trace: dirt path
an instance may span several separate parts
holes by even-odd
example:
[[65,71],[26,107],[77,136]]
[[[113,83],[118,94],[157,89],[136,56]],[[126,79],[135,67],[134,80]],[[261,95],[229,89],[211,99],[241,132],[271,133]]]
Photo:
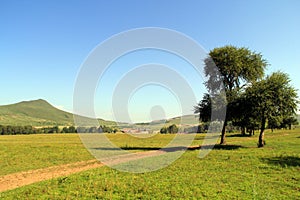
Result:
[[[132,153],[127,155],[121,155],[104,160],[102,164],[96,159],[92,160],[84,161],[62,165],[54,166],[46,168],[21,172],[5,175],[0,178],[0,192],[14,189],[23,186],[42,181],[69,175],[80,172],[104,166],[105,164],[110,165],[114,165],[148,157],[157,156],[170,152],[175,151],[182,150],[182,147],[174,147],[169,149],[161,150],[157,150],[141,152]],[[195,146],[191,146],[187,148],[191,150],[197,149],[200,147],[197,145]]]
[[[83,171],[100,167],[105,165],[97,160],[89,160],[85,161],[68,164],[56,166],[40,169],[10,174],[0,177],[0,192],[17,188],[23,186],[42,181],[69,175]],[[161,155],[166,153],[169,151],[163,151],[160,150],[156,151],[150,151],[133,153],[128,155],[121,155],[116,157],[112,157],[102,161],[106,164],[110,165],[114,165],[148,157]],[[174,151],[179,150],[175,148]]]
[[37,182],[50,179],[68,175],[79,172],[103,166],[103,164],[96,160],[88,160],[90,161],[85,161],[68,164],[56,166],[40,169],[10,174],[0,177],[0,192],[17,188],[23,186],[31,184]]

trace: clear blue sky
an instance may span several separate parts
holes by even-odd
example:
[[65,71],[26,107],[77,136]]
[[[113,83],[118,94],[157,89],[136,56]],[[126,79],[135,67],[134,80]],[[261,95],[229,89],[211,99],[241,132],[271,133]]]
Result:
[[[0,62],[1,76],[0,81],[1,93],[0,104],[8,104],[26,100],[42,98],[55,105],[71,111],[74,85],[80,66],[91,50],[102,41],[117,33],[130,29],[144,27],[159,27],[173,29],[192,37],[208,51],[214,48],[229,44],[247,47],[263,54],[270,64],[267,73],[281,70],[289,74],[293,85],[300,91],[300,80],[299,76],[300,64],[300,1],[283,0],[225,1],[192,0],[186,1],[162,0],[98,1],[66,1],[58,1],[54,0],[48,1],[26,1],[0,0]],[[103,105],[109,104],[109,98],[97,96],[102,91],[98,91],[95,98],[100,105],[96,115],[105,119],[111,119],[110,110]],[[132,112],[137,121],[148,120],[147,116],[143,116],[142,104],[138,109],[134,108],[135,103],[131,103]],[[133,99],[138,102],[143,102],[143,91],[139,91]],[[193,76],[186,71],[186,78],[192,80]],[[147,52],[148,58],[158,59],[149,52]],[[197,95],[198,101],[202,97],[199,91]],[[167,113],[169,118],[177,113]],[[175,66],[178,71],[182,71],[179,66]],[[175,97],[169,96],[170,100]]]

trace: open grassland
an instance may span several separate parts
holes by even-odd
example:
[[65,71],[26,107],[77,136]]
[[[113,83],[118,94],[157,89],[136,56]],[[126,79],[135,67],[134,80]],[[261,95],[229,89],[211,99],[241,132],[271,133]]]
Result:
[[37,134],[35,135],[24,135],[4,136],[0,136],[0,176],[3,175],[17,172],[41,168],[85,160],[92,159],[92,156],[88,152],[83,146],[79,137],[75,134]]
[[[16,135],[0,136],[0,176],[12,173],[23,171],[36,169],[80,161],[94,159],[85,148],[81,142],[80,137],[76,134],[34,134],[32,135]],[[143,151],[157,149],[169,143],[173,139],[174,135],[165,135],[157,134],[152,137],[143,139],[144,138],[135,137],[125,134],[107,134],[107,137],[118,146],[131,151]],[[200,134],[197,138],[204,138]]]
[[[166,168],[151,173],[135,174],[120,172],[106,167],[102,167],[71,175],[37,183],[6,192],[0,194],[0,199],[300,199],[300,182],[300,130],[278,131],[266,134],[266,147],[260,149],[256,147],[257,137],[240,137],[236,135],[227,135],[228,146],[217,146],[209,155],[202,159],[198,159],[199,150],[188,151],[179,159]],[[81,144],[78,135],[40,135],[18,136],[6,136],[0,137],[1,151],[0,159],[1,165],[1,175],[26,170],[91,159],[91,157]],[[174,135],[157,135],[147,139],[136,138],[123,134],[112,134],[107,136],[117,145],[132,150],[150,150],[163,146],[172,139]],[[203,140],[203,135],[196,135],[193,145],[201,144]]]

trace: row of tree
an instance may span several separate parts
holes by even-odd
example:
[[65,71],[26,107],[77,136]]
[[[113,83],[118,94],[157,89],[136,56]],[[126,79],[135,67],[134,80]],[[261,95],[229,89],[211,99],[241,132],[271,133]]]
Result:
[[104,133],[102,132],[109,133],[115,133],[119,130],[118,129],[102,125],[98,127],[81,127],[75,128],[74,126],[64,127],[61,129],[57,126],[36,128],[32,126],[13,126],[7,125],[9,126],[0,125],[0,135],[8,135],[27,134],[35,134],[46,133],[46,134],[57,133]]
[[[161,134],[165,134],[184,133],[193,133],[191,134],[198,133],[207,133],[209,128],[213,128],[212,127],[210,122],[202,122],[202,123],[196,126],[183,127],[179,127],[174,124],[171,125],[166,127],[161,128],[160,131]],[[233,132],[238,130],[238,127],[233,125],[231,124],[233,123],[229,123],[229,124],[227,127],[228,132]],[[214,127],[221,126],[221,123],[219,122],[216,123],[214,122],[211,123],[215,123]],[[209,130],[212,131],[214,130]]]
[[100,127],[78,127],[77,130],[78,133],[115,133],[119,131],[117,128],[110,127],[103,125],[98,126]]
[[199,119],[204,122],[215,121],[222,120],[223,126],[221,136],[221,144],[225,144],[226,129],[229,122],[241,127],[242,133],[246,130],[252,132],[256,129],[260,129],[258,147],[264,147],[264,132],[267,126],[274,128],[290,126],[295,122],[294,116],[296,112],[298,100],[296,89],[291,86],[289,76],[282,72],[277,72],[265,77],[264,73],[267,63],[260,53],[253,52],[246,48],[239,48],[232,46],[224,46],[226,47],[216,48],[209,52],[209,57],[205,59],[205,76],[208,78],[205,84],[210,94],[205,94],[202,100],[195,107],[195,113],[199,114]]
[[48,127],[36,128],[32,126],[14,126],[6,125],[8,126],[0,125],[0,135],[10,135],[25,134],[29,134],[46,133],[59,133],[61,132],[58,126],[50,127]]
[[6,126],[0,125],[0,135],[7,135],[24,134],[33,134],[38,133],[38,130],[35,128],[31,126]]

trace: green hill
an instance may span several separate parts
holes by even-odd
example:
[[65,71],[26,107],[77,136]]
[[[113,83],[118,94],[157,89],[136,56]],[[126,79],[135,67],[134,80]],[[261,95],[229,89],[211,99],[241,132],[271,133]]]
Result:
[[196,115],[185,115],[181,117],[178,117],[172,118],[168,120],[169,124],[180,124],[180,123],[182,119],[182,123],[185,123],[191,125],[197,125],[198,123],[198,118],[200,118]]
[[19,103],[8,105],[0,106],[0,125],[30,125],[34,126],[57,125],[73,125],[73,114],[60,110],[54,107],[45,100],[40,99],[38,100],[28,101],[24,101]]
[[[74,121],[73,114],[68,112],[63,111],[56,108],[44,100],[40,99],[38,100],[28,101],[24,101],[16,104],[6,105],[0,106],[0,125],[21,125],[44,126],[51,126],[55,125],[62,126],[69,126],[74,125]],[[99,124],[107,126],[116,126],[116,123],[112,121],[107,121],[102,119],[98,119]],[[89,122],[89,118],[81,117],[82,121]],[[90,125],[87,122],[86,125]]]
[[192,115],[185,115],[181,117],[176,117],[165,120],[156,120],[151,122],[141,123],[137,123],[132,125],[126,124],[122,127],[125,128],[149,128],[155,131],[159,131],[162,127],[166,127],[172,125],[172,124],[181,125],[181,127],[186,128],[184,127],[194,126],[198,125],[198,116],[194,115],[190,114]]
[[[45,100],[40,99],[38,100],[28,101],[24,101],[16,104],[6,105],[0,106],[0,125],[21,125],[44,126],[54,126],[52,125],[67,126],[74,125],[73,113],[71,113],[60,110],[54,107]],[[166,120],[160,120],[152,122],[152,126],[157,126],[157,130],[158,129],[165,125],[178,124],[180,123],[180,117],[177,117]],[[107,126],[117,126],[117,122],[104,120],[98,118],[99,124]],[[187,115],[182,117],[186,118],[185,122],[191,121],[191,125],[193,121],[194,123],[195,115]],[[142,124],[130,125],[126,123],[118,123],[119,127],[129,127],[133,126],[136,127],[142,126]],[[82,116],[82,120],[88,122],[88,118]]]

